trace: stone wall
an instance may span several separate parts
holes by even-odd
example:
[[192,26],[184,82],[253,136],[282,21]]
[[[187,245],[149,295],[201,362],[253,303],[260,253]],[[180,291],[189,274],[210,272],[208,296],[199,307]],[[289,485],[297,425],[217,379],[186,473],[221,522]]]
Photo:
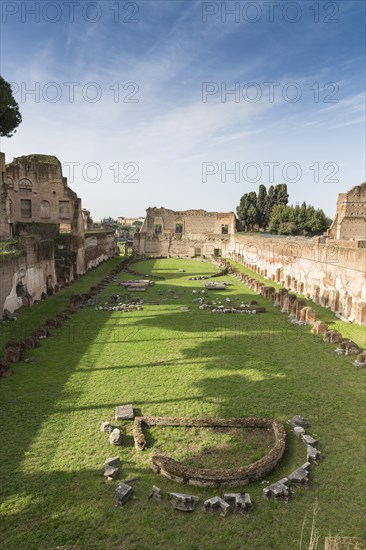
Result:
[[206,256],[221,255],[223,243],[228,242],[230,235],[235,234],[235,217],[234,213],[207,212],[203,210],[173,211],[166,208],[147,208],[146,217],[140,232],[135,234],[133,248],[135,254],[142,256],[184,256],[191,257],[199,255]]
[[5,309],[12,313],[23,305],[31,306],[35,300],[40,300],[43,294],[47,294],[52,293],[56,282],[53,241],[31,237],[21,238],[20,246],[24,253],[16,258],[4,258],[0,265],[1,282],[0,289],[0,307],[2,313]]
[[334,311],[347,320],[366,325],[366,250],[361,248],[354,248],[344,247],[335,241],[330,241],[326,244],[320,244],[314,240],[298,239],[268,238],[237,234],[232,236],[223,253],[224,257],[235,261],[249,268],[270,280],[280,283],[286,288],[303,295],[317,303]]
[[338,195],[337,208],[336,215],[332,224],[328,232],[328,236],[332,239],[341,240],[366,241],[366,183],[354,187],[347,193],[342,193]]

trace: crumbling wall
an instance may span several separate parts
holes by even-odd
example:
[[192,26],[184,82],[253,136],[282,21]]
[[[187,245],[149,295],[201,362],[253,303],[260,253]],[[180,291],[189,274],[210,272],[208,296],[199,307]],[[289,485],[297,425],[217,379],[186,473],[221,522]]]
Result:
[[332,239],[341,240],[366,241],[366,183],[354,187],[347,193],[342,193],[338,195],[337,208],[336,214],[333,222],[328,232],[328,236]]
[[235,231],[235,217],[234,213],[207,212],[203,210],[173,211],[168,209],[155,207],[147,209],[145,219],[140,232],[134,235],[134,253],[143,256],[207,256],[220,255],[223,245]]
[[361,324],[366,324],[366,249],[345,247],[335,241],[330,241],[326,244],[321,244],[313,240],[306,240],[275,238],[266,238],[238,234],[231,237],[230,242],[224,252],[224,257],[235,261],[249,268],[270,280],[280,283],[286,288],[303,295],[317,303],[334,311],[347,320]]
[[20,245],[23,251],[22,255],[16,258],[11,258],[4,260],[0,263],[1,284],[0,287],[0,307],[2,313],[5,309],[12,313],[24,305],[28,306],[32,305],[35,300],[40,300],[43,294],[52,294],[56,281],[56,276],[54,262],[54,247],[52,241],[33,237],[28,237],[20,239]]

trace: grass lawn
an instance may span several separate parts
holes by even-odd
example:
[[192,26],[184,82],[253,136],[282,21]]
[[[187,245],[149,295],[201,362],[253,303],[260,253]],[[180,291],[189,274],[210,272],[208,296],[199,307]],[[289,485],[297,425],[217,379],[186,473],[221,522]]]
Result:
[[[220,547],[251,550],[297,549],[303,522],[307,517],[303,538],[307,544],[310,534],[312,512],[316,498],[320,506],[316,521],[322,548],[325,535],[365,536],[364,523],[365,453],[365,370],[353,367],[351,358],[336,356],[333,345],[326,345],[306,327],[296,326],[270,304],[233,277],[225,277],[233,283],[225,292],[213,291],[216,298],[255,299],[268,310],[264,315],[216,315],[198,309],[192,289],[202,290],[205,281],[188,281],[189,276],[215,273],[214,265],[197,261],[169,259],[143,261],[132,266],[136,270],[165,277],[137,297],[146,300],[143,310],[130,313],[98,311],[89,306],[79,311],[37,349],[30,351],[31,362],[15,364],[12,377],[0,380],[1,418],[0,436],[1,446],[0,478],[1,496],[0,546],[7,550],[43,550],[65,545],[98,549],[160,548],[215,549]],[[130,422],[114,422],[114,406],[132,401],[137,413],[157,416],[276,417],[284,421],[296,414],[303,414],[311,423],[310,433],[320,440],[324,460],[312,469],[312,488],[296,490],[290,504],[268,502],[262,497],[263,483],[257,482],[243,488],[250,493],[255,508],[248,517],[233,515],[226,517],[204,515],[202,506],[204,499],[223,494],[224,489],[202,489],[177,484],[154,473],[148,466],[150,449],[140,453],[134,449]],[[233,432],[221,435],[216,431],[154,427],[146,434],[153,448],[165,450],[181,460],[214,467],[221,456],[222,466],[235,464],[242,453],[243,464],[264,454],[269,443],[265,435]],[[23,310],[15,323],[6,323],[2,341],[15,338],[66,306],[70,294],[85,291],[115,266],[116,259],[103,265],[69,288],[33,308]],[[106,458],[119,454],[122,460],[120,480],[138,476],[141,480],[134,484],[134,497],[124,508],[114,508],[114,482],[105,482],[100,469]],[[265,478],[272,483],[306,462],[306,447],[288,429],[286,452],[278,468]],[[189,492],[201,497],[197,509],[191,515],[173,510],[168,501],[147,500],[153,484],[165,491]],[[104,419],[123,429],[123,447],[110,447],[107,435],[98,429]],[[113,293],[123,293],[123,288],[112,283],[102,293],[106,297]],[[181,305],[190,305],[191,312],[180,312]],[[121,273],[119,279],[131,277]]]

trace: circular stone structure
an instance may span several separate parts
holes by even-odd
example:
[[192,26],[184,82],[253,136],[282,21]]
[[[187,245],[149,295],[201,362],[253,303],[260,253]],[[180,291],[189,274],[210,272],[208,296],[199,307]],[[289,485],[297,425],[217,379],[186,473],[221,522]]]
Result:
[[153,453],[151,459],[151,466],[154,471],[174,481],[200,487],[240,486],[261,479],[271,471],[279,463],[285,450],[286,434],[283,424],[277,419],[273,420],[261,418],[229,419],[213,419],[162,417],[143,416],[135,418],[133,426],[133,435],[136,449],[140,451],[146,449],[146,441],[143,431],[143,426],[168,426],[226,428],[252,428],[273,429],[274,443],[266,455],[253,463],[236,469],[210,469],[186,467],[173,459],[163,454]]

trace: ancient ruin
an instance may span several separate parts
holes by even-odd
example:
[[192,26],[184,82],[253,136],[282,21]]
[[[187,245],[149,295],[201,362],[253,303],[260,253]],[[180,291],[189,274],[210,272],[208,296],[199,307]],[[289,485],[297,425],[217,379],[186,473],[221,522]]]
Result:
[[261,479],[277,465],[281,459],[285,450],[286,434],[282,423],[278,420],[269,420],[260,418],[218,419],[183,418],[141,416],[135,418],[133,426],[133,434],[136,450],[145,450],[147,445],[143,431],[143,425],[147,426],[218,427],[260,428],[273,430],[274,443],[265,456],[251,464],[237,469],[225,469],[215,470],[183,466],[171,458],[154,452],[151,457],[151,468],[165,477],[179,483],[187,483],[193,486],[216,488],[222,486],[239,486],[249,482]]
[[366,182],[360,185],[354,186],[351,190],[346,193],[340,193],[338,197],[336,214],[332,224],[327,233],[330,239],[350,241],[359,241],[366,244]]
[[61,162],[54,156],[35,154],[16,158],[9,164],[5,166],[5,155],[0,152],[0,240],[9,242],[16,240],[11,249],[12,253],[1,257],[0,268],[0,275],[2,282],[0,289],[0,316],[5,311],[11,313],[23,305],[29,306],[44,296],[52,294],[98,265],[119,253],[114,233],[111,229],[98,230],[91,227],[89,210],[83,210],[81,200],[67,185],[67,180],[62,174]]
[[231,235],[235,234],[235,225],[236,221],[234,213],[207,212],[203,210],[190,210],[178,212],[164,208],[155,208],[147,208],[144,222],[139,233],[135,233],[133,248],[135,254],[141,256],[185,256],[189,257],[202,256],[221,256],[223,250]]

